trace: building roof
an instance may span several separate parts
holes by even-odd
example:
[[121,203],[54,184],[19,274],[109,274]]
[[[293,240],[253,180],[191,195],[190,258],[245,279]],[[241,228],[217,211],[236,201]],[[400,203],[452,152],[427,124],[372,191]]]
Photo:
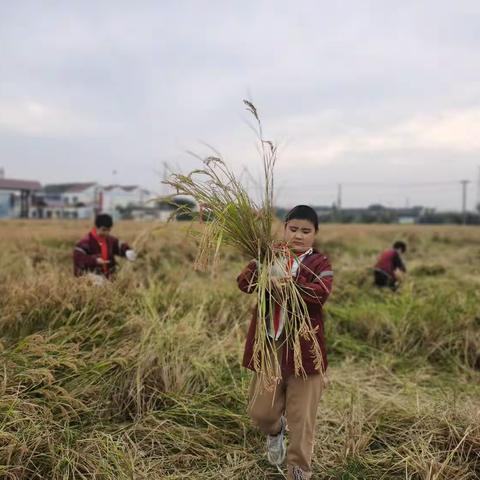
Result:
[[21,190],[36,191],[42,188],[40,183],[36,181],[31,181],[14,179],[10,179],[0,178],[0,189],[5,190]]
[[127,186],[115,184],[116,185],[108,185],[103,187],[103,190],[108,191],[110,191],[116,188],[126,191],[132,191],[139,188],[139,186],[135,185],[127,185]]
[[96,185],[96,182],[89,182],[85,183],[76,183],[54,184],[46,185],[43,190],[47,194],[75,193],[80,193]]

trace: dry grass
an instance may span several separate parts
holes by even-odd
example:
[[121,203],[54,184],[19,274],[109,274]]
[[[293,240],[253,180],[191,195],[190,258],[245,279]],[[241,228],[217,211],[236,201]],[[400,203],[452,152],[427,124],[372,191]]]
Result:
[[[5,222],[0,223],[0,392],[0,478],[15,479],[271,479],[282,478],[266,462],[262,454],[263,439],[251,427],[245,413],[245,398],[249,374],[239,367],[244,335],[249,317],[249,299],[237,291],[234,279],[245,260],[233,251],[226,251],[214,272],[207,274],[192,271],[195,246],[187,234],[188,226],[172,225],[153,231],[143,243],[137,264],[123,265],[116,282],[95,290],[71,276],[71,245],[89,226],[81,223]],[[472,479],[480,477],[480,308],[480,232],[476,229],[415,227],[333,226],[321,227],[319,244],[331,257],[336,271],[336,287],[328,306],[327,329],[330,358],[330,386],[320,406],[314,468],[318,479]],[[412,272],[398,295],[371,291],[368,271],[378,250],[398,237],[409,242],[409,265]],[[114,229],[119,236],[133,242],[147,225],[125,222]]]

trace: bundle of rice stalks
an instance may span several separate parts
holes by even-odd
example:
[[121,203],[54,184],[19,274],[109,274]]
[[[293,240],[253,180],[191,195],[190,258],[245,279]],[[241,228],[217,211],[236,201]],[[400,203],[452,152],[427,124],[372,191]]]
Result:
[[244,100],[245,105],[256,121],[258,139],[263,169],[262,197],[259,202],[255,202],[235,174],[219,156],[210,156],[203,160],[203,168],[194,170],[187,175],[173,174],[166,183],[176,189],[177,193],[193,197],[208,213],[209,220],[202,231],[199,249],[195,264],[197,268],[204,269],[215,260],[222,244],[233,247],[256,262],[256,274],[252,281],[257,297],[257,327],[255,339],[253,359],[255,369],[264,380],[263,384],[268,388],[274,387],[280,377],[280,366],[277,356],[274,352],[274,341],[268,336],[267,327],[269,315],[278,304],[287,314],[288,319],[285,323],[285,336],[284,345],[288,345],[293,352],[296,376],[305,375],[302,360],[300,341],[303,339],[311,341],[314,346],[311,353],[319,370],[322,371],[322,358],[319,345],[308,315],[306,303],[286,266],[295,255],[288,245],[279,245],[274,239],[272,229],[274,217],[274,169],[277,158],[277,147],[270,141],[264,139],[261,121],[255,107],[251,102]]

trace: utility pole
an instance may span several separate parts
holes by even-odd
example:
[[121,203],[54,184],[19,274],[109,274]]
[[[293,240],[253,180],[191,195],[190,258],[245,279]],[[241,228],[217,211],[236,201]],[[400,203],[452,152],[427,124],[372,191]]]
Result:
[[340,211],[341,211],[342,207],[342,185],[340,182],[337,187],[337,210]]
[[479,214],[480,214],[480,165],[478,168],[477,193],[476,191],[476,209]]
[[341,222],[342,213],[341,208],[342,210],[342,185],[340,182],[337,186],[337,199],[335,207],[335,214],[336,220],[337,222]]
[[467,187],[468,183],[471,183],[467,180],[463,180],[460,182],[462,186],[462,221],[463,225],[466,225],[467,205]]

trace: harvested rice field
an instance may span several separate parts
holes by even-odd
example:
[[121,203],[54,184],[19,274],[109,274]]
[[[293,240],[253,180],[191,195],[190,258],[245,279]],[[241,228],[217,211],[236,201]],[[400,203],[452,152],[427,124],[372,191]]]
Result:
[[[155,224],[123,221],[114,227],[113,234],[135,245],[140,258],[134,263],[121,262],[116,280],[99,287],[72,276],[72,247],[90,226],[83,222],[7,221],[0,222],[0,479],[94,479],[243,480],[280,479],[284,476],[266,461],[263,437],[251,426],[245,410],[250,373],[239,367],[253,299],[239,291],[234,280],[248,259],[225,248],[214,271],[202,274],[193,269],[197,246],[187,223]],[[334,291],[326,305],[326,327],[329,356],[329,384],[318,411],[314,469],[314,479],[380,479],[463,480],[480,478],[480,232],[479,228],[408,226],[322,225],[318,237],[319,248],[330,257],[335,270]],[[406,240],[408,274],[398,293],[373,289],[371,269],[379,252],[396,240]]]

